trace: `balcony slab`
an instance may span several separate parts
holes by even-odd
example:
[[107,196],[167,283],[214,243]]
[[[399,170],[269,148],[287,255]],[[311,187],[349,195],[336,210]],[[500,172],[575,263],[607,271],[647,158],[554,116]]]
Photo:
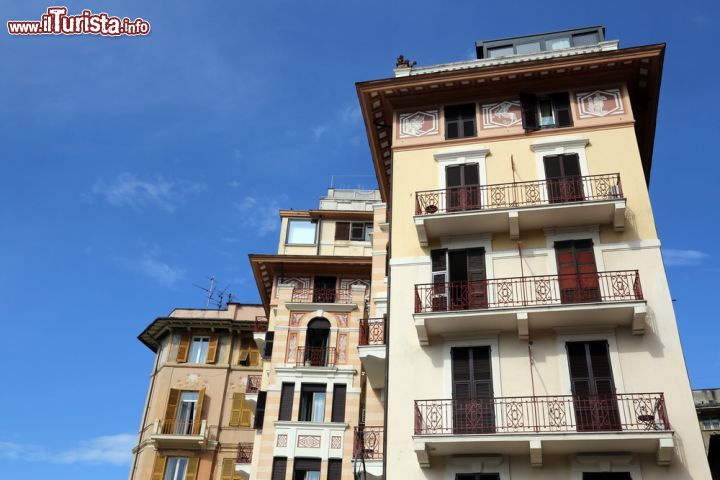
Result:
[[586,326],[629,326],[636,335],[644,334],[648,302],[641,300],[627,301],[572,304],[559,303],[545,306],[503,307],[472,310],[456,310],[418,313],[414,313],[414,321],[420,345],[429,345],[431,337],[482,331],[517,331],[520,339],[527,339],[531,330],[541,330],[566,327]]
[[354,303],[326,303],[304,302],[286,302],[285,305],[288,310],[301,312],[314,311],[320,311],[344,313],[351,312],[358,309],[358,305]]
[[373,388],[384,388],[385,382],[385,373],[387,361],[386,356],[386,345],[360,345],[358,349],[360,359],[370,382]]

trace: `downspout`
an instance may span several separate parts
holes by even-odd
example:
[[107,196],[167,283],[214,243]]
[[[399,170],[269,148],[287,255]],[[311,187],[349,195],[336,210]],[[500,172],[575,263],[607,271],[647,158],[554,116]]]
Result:
[[232,360],[235,335],[233,335],[231,330],[230,341],[230,348],[228,360],[228,366],[227,366],[223,392],[223,400],[221,404],[221,409],[219,419],[218,432],[217,430],[218,440],[218,444],[213,453],[213,458],[211,466],[211,473],[210,478],[214,478],[214,474],[217,462],[218,451],[221,447],[219,440],[220,429],[223,424],[224,412],[226,401],[227,390],[229,381],[229,376],[231,372]]
[[[145,406],[145,412],[138,437],[138,443],[136,451],[133,456],[133,466],[130,475],[130,480],[133,480],[137,467],[138,455],[139,457],[140,442],[142,439],[142,435],[145,430],[149,413],[149,406],[153,395],[156,378],[158,372],[160,357],[158,353],[155,360],[152,376],[152,379]],[[151,338],[157,342],[157,339],[148,333]]]

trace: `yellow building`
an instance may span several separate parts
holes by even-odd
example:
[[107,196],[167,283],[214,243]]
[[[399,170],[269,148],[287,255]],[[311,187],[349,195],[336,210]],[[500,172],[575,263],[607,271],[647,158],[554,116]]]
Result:
[[387,203],[390,234],[386,451],[385,477],[435,480],[520,479],[710,479],[698,426],[648,193],[664,45],[620,48],[618,42],[606,40],[602,26],[477,43],[477,60],[419,67],[400,56],[393,78],[358,83],[357,88],[382,197]]

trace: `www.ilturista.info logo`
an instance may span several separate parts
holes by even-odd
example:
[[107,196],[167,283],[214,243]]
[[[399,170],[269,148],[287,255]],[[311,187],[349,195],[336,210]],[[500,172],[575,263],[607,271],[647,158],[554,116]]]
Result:
[[106,13],[93,13],[89,10],[84,10],[78,15],[68,15],[68,8],[59,6],[48,8],[39,21],[7,21],[8,33],[14,35],[67,35],[88,34],[108,36],[137,35],[148,35],[150,31],[150,23],[142,18],[131,20],[127,17],[123,18],[111,16]]

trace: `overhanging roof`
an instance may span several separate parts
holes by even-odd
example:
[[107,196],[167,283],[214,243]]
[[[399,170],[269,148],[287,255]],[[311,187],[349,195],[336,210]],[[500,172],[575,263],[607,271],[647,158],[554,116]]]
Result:
[[644,46],[596,52],[573,56],[545,58],[514,63],[472,66],[461,69],[361,82],[356,86],[382,199],[388,202],[390,191],[392,156],[392,139],[393,112],[402,109],[462,101],[471,98],[493,97],[558,88],[578,88],[610,83],[623,83],[627,85],[636,122],[635,128],[647,183],[649,183],[665,44]]

